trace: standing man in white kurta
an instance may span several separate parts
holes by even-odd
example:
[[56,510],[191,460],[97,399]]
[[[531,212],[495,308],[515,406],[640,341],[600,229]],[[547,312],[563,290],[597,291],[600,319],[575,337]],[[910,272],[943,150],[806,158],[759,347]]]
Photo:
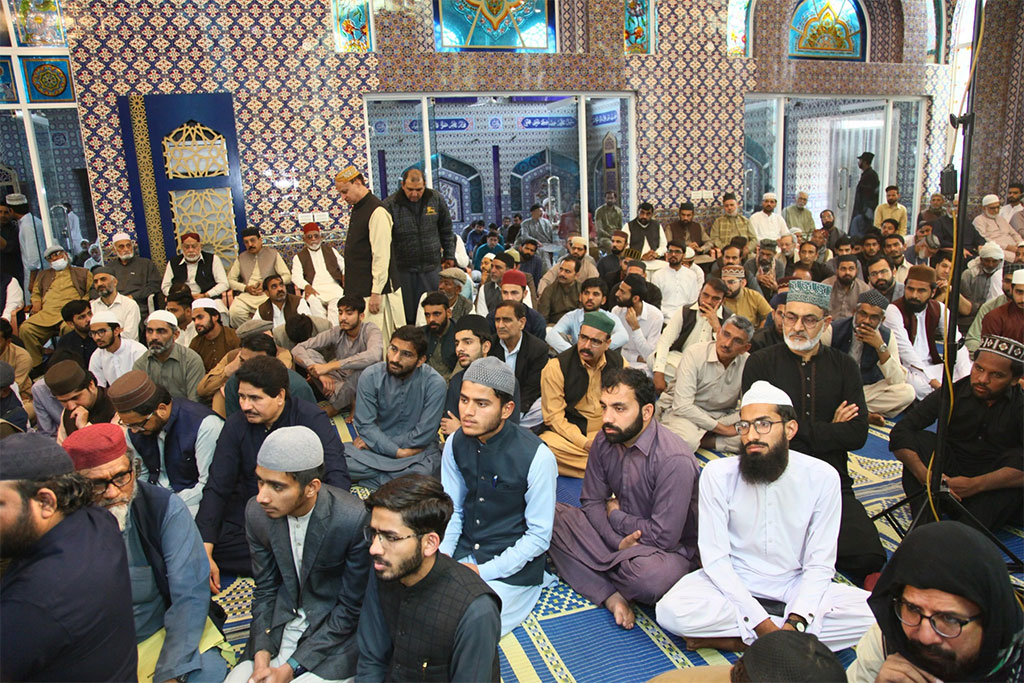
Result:
[[326,318],[333,324],[337,323],[337,302],[344,294],[344,261],[337,251],[329,245],[323,245],[321,229],[319,223],[311,222],[302,226],[304,246],[292,259],[292,281],[297,291],[308,303],[313,316]]
[[833,651],[853,646],[875,621],[866,602],[868,591],[833,582],[841,513],[840,481],[835,469],[821,460],[789,449],[789,442],[797,434],[798,424],[792,402],[786,393],[765,381],[756,381],[743,396],[737,428],[742,444],[740,456],[713,460],[703,469],[699,485],[698,542],[703,568],[685,576],[656,604],[657,620],[666,630],[686,638],[688,648],[712,647],[730,650],[744,649],[757,638],[780,629],[813,633]]

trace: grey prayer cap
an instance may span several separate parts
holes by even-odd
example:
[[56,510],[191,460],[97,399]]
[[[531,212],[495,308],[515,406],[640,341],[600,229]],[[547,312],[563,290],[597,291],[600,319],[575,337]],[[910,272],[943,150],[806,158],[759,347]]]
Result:
[[512,369],[503,361],[493,357],[484,357],[473,362],[465,372],[463,382],[471,382],[492,388],[496,391],[501,392],[510,396],[514,394],[516,378]]
[[3,440],[3,447],[0,451],[0,480],[42,480],[57,476],[74,472],[74,466],[68,453],[51,438],[36,433],[23,433],[10,436]]
[[299,472],[316,468],[324,464],[324,456],[323,447],[318,436],[310,428],[303,426],[289,426],[274,430],[267,437],[260,448],[257,457],[257,464],[262,467],[279,472]]
[[5,362],[0,362],[0,389],[6,388],[12,385],[15,381],[15,372],[12,366]]

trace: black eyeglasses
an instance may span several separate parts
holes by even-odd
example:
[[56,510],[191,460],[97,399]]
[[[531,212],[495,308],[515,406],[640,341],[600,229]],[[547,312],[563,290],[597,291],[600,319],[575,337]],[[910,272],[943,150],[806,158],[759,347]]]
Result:
[[370,526],[363,527],[363,537],[366,542],[372,544],[375,538],[379,539],[383,546],[390,546],[398,542],[412,538],[421,536],[421,534],[412,534],[404,536],[397,536],[385,532],[381,532]]
[[112,485],[121,490],[132,480],[134,473],[133,468],[119,473],[108,479],[94,479],[90,480],[92,485],[94,495],[102,495],[107,491],[108,487]]
[[894,610],[897,617],[903,624],[912,627],[919,626],[924,618],[930,622],[932,628],[939,636],[949,639],[958,637],[961,633],[964,626],[981,618],[981,614],[968,618],[961,618],[948,613],[937,612],[931,615],[925,615],[919,607],[900,598],[894,598]]
[[738,421],[734,426],[738,435],[743,435],[747,433],[752,425],[758,434],[767,434],[772,430],[772,426],[776,424],[783,424],[785,420],[774,421],[767,419],[757,419],[752,422],[746,421]]
[[132,423],[127,423],[121,420],[121,424],[126,428],[134,432],[141,431],[145,425],[151,418],[155,413],[155,412],[149,414],[140,421]]

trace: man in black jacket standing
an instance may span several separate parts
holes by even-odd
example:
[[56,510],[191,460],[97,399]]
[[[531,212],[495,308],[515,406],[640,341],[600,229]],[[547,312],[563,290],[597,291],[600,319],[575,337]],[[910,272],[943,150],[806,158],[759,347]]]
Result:
[[449,209],[443,196],[439,193],[425,187],[424,177],[420,169],[410,168],[403,173],[401,187],[384,201],[385,208],[391,213],[393,221],[392,236],[392,257],[398,271],[398,280],[402,289],[406,320],[410,322],[415,321],[417,306],[422,293],[438,291],[441,259],[454,259],[455,241]]

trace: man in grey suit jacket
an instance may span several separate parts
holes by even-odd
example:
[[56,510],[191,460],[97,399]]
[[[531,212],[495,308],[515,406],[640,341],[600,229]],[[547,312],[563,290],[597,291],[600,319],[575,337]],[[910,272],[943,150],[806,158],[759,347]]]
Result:
[[369,517],[362,503],[348,492],[323,484],[323,449],[317,435],[307,427],[297,426],[275,429],[262,444],[257,457],[258,493],[246,506],[246,532],[251,553],[255,584],[252,602],[252,621],[244,658],[225,680],[230,683],[294,680],[310,683],[351,679],[355,675],[358,652],[356,629],[369,571],[368,550],[362,531]]

